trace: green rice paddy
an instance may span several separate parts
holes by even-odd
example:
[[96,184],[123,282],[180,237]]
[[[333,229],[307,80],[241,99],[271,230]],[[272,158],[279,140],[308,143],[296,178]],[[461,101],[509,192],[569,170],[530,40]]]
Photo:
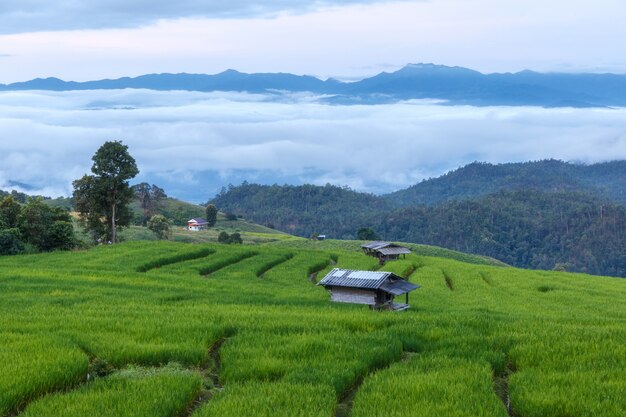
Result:
[[327,291],[313,283],[332,268],[379,269],[377,261],[340,245],[322,242],[293,244],[287,239],[278,244],[250,245],[191,244],[168,242],[131,242],[84,251],[0,257],[0,416],[64,416],[323,417],[342,416],[367,417],[451,416],[456,417],[626,417],[626,280],[555,272],[521,270],[488,264],[414,254],[381,268],[406,276],[423,287],[410,294],[411,309],[403,312],[375,312],[365,306],[331,303]]

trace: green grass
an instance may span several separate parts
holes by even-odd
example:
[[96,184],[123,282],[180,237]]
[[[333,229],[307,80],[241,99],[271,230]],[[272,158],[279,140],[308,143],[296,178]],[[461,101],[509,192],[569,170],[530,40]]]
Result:
[[203,383],[201,375],[197,372],[187,371],[170,366],[159,370],[141,369],[128,369],[120,371],[106,378],[102,378],[86,384],[77,390],[66,393],[51,395],[39,400],[28,406],[22,416],[27,417],[44,417],[53,416],[57,417],[86,416],[137,417],[166,417],[178,414],[189,406],[201,388]]
[[[401,242],[400,244],[410,248],[416,254],[422,256],[437,257],[457,260],[462,262],[485,265],[489,265],[508,266],[502,262],[495,259],[479,255],[468,254],[448,249],[433,246]],[[327,250],[362,251],[359,246],[370,241],[327,239],[320,241],[310,239],[298,238],[291,240],[278,240],[275,244],[279,246],[290,247],[297,247],[303,249]]]
[[[509,396],[514,415],[525,417],[623,417],[626,411],[626,280],[546,271],[530,271],[492,265],[486,260],[466,255],[469,262],[433,256],[430,248],[381,268],[407,277],[423,287],[410,294],[411,309],[404,312],[374,312],[365,306],[331,303],[327,291],[309,281],[314,272],[320,278],[333,267],[378,270],[377,261],[358,252],[358,242],[313,241],[281,236],[282,241],[254,246],[136,241],[73,252],[0,257],[0,417],[23,410],[24,416],[180,416],[187,410],[195,417],[332,416],[336,409],[355,417],[434,416],[507,416],[501,397]],[[458,258],[462,255],[432,249],[436,255]],[[198,408],[188,408],[199,399]]]
[[[172,234],[170,240],[183,243],[217,243],[220,232],[225,231],[230,234],[236,232],[240,233],[244,244],[248,245],[252,245],[285,240],[296,239],[289,235],[249,223],[242,225],[243,221],[230,222],[222,227],[218,226],[206,230],[198,231],[188,231],[186,227],[176,226],[172,226]],[[120,241],[124,242],[133,241],[153,241],[157,240],[155,234],[147,228],[142,226],[131,226],[124,229],[119,233]],[[81,240],[85,241],[89,238],[85,237]]]

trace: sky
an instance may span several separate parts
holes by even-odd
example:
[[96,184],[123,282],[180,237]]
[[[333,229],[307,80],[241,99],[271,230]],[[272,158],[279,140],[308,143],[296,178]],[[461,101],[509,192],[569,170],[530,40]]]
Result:
[[269,0],[258,3],[244,0],[218,1],[196,0],[80,0],[1,0],[0,5],[0,84],[49,76],[78,81],[164,72],[216,73],[231,68],[246,72],[288,72],[349,80],[397,69],[408,63],[432,62],[437,64],[465,66],[484,72],[518,71],[526,68],[541,71],[581,71],[626,73],[626,3],[622,0],[429,0],[383,1],[361,0],[337,1]]
[[[71,195],[71,182],[89,171],[92,153],[106,140],[122,140],[136,159],[142,174],[136,179],[162,185],[169,194],[197,202],[205,201],[230,182],[338,184],[377,194],[399,189],[474,161],[511,162],[550,158],[589,163],[626,158],[626,109],[546,109],[530,107],[493,107],[443,106],[430,102],[408,102],[370,106],[330,106],[307,94],[274,97],[237,93],[161,92],[141,90],[52,92],[0,92],[0,189],[16,189],[52,196]],[[285,72],[351,80],[401,68],[408,63],[431,63],[467,67],[487,73],[523,70],[626,73],[626,4],[625,0],[421,0],[391,1],[357,0],[339,1],[267,0],[262,2],[189,0],[0,0],[0,84],[53,76],[78,81],[166,72],[215,73],[231,68],[244,72]]]

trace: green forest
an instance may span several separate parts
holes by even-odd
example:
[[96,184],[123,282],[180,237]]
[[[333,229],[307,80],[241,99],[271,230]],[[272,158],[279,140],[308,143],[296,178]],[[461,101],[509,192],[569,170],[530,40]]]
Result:
[[[300,186],[268,186],[244,183],[224,190],[211,201],[221,209],[230,211],[262,224],[271,225],[280,230],[306,237],[321,234],[340,239],[354,239],[361,228],[371,228],[381,239],[426,244],[489,256],[518,267],[563,270],[626,277],[626,206],[619,200],[623,189],[616,185],[625,182],[624,164],[618,163],[578,166],[557,161],[541,161],[535,163],[494,165],[486,164],[472,164],[434,180],[425,181],[412,188],[383,196],[357,192],[345,187],[304,185]],[[582,170],[593,173],[584,180],[571,180],[564,172]],[[418,187],[431,198],[427,203],[411,197]],[[482,171],[499,173],[494,178]],[[613,167],[613,175],[606,174]]]

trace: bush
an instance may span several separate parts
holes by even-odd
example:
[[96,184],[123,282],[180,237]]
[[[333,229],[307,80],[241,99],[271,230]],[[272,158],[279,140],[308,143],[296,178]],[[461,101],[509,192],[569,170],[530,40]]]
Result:
[[238,244],[242,244],[243,242],[240,233],[234,232],[236,233],[234,233],[230,235],[229,243]]
[[73,226],[70,222],[62,221],[55,221],[50,227],[48,231],[48,241],[47,246],[52,249],[70,250],[75,247],[75,239]]
[[152,216],[148,222],[147,228],[154,232],[158,239],[169,239],[171,232],[170,225],[170,221],[162,215],[158,214]]
[[8,229],[0,230],[0,255],[11,255],[19,253],[24,250],[24,246],[20,239],[20,231],[16,228],[12,228]]
[[242,244],[243,242],[240,233],[236,232],[230,235],[227,232],[223,231],[218,235],[218,241],[219,243],[230,244]]
[[224,231],[222,231],[218,236],[218,242],[221,243],[230,243],[230,237],[228,233]]

